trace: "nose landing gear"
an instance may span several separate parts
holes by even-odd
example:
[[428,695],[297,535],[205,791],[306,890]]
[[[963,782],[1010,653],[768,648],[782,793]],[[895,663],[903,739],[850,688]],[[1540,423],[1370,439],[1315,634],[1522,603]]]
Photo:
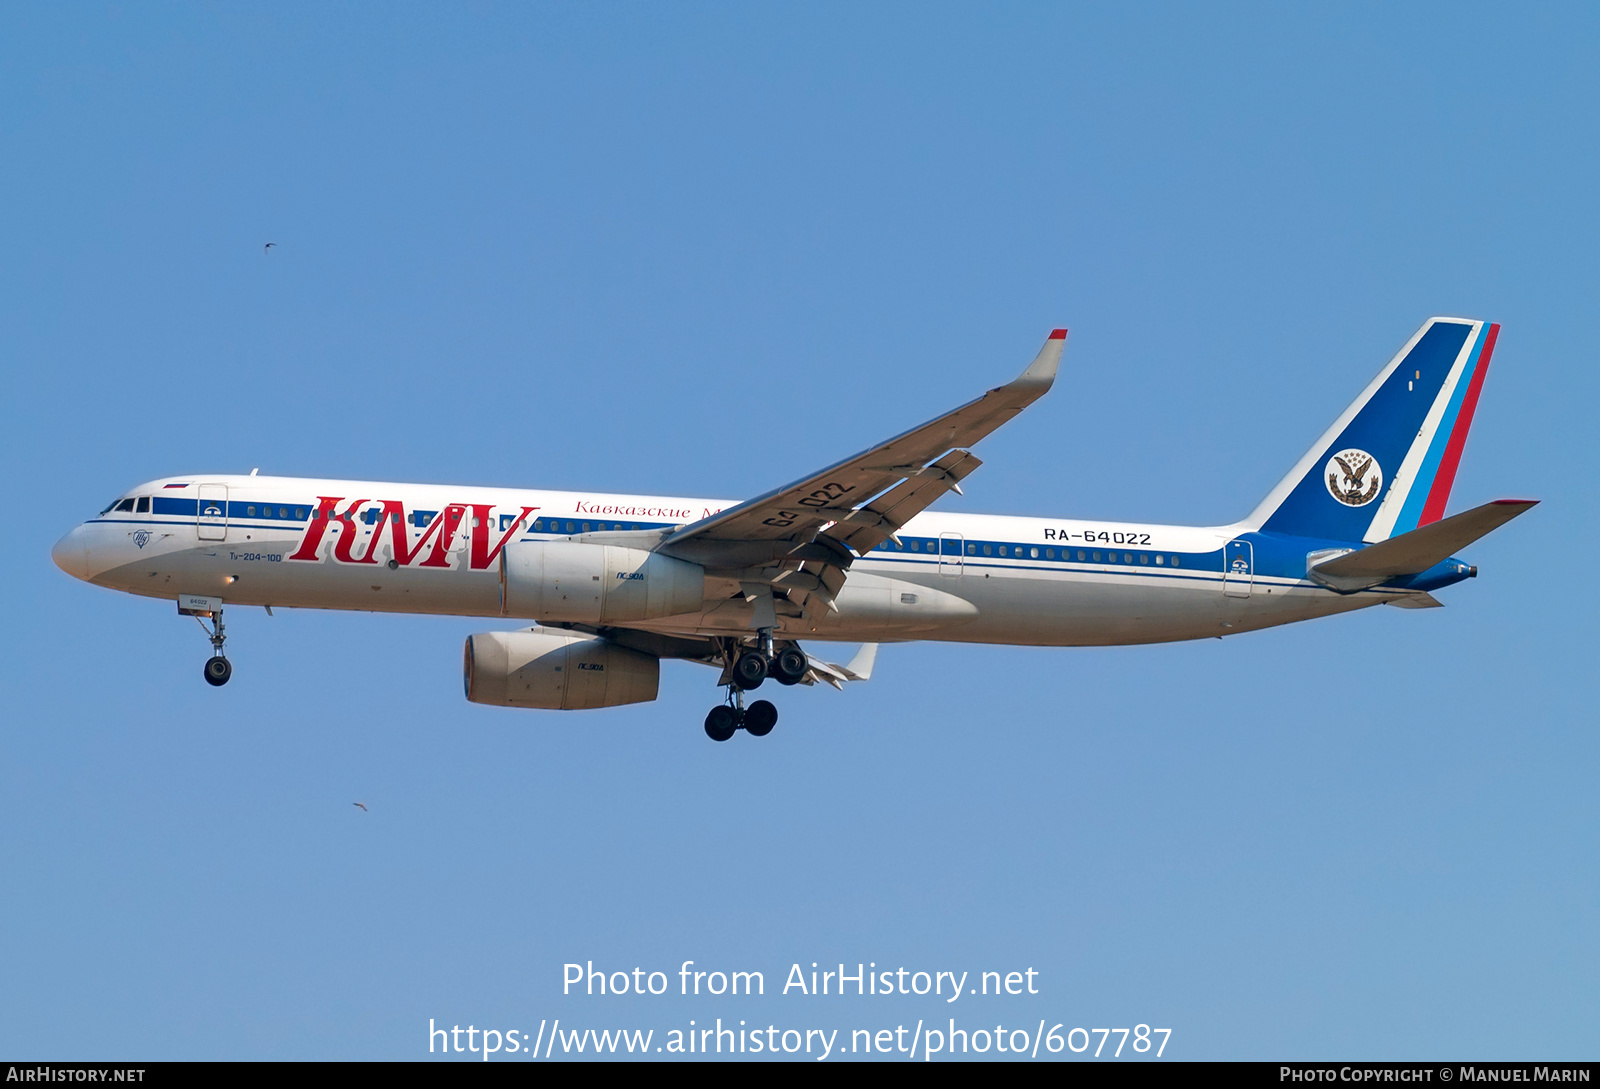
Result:
[[196,615],[196,619],[207,633],[214,650],[214,655],[205,662],[203,674],[206,682],[215,687],[219,687],[227,683],[232,673],[231,664],[225,656],[225,635],[222,610],[219,606],[210,613],[211,627],[207,626],[201,615]]

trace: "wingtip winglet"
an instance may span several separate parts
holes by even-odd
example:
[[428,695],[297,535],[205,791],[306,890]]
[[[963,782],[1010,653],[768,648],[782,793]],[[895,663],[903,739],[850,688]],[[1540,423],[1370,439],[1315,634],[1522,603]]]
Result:
[[1048,337],[1038,355],[1013,383],[1011,387],[1034,390],[1033,396],[1037,397],[1050,388],[1055,378],[1064,348],[1067,329],[1055,329]]

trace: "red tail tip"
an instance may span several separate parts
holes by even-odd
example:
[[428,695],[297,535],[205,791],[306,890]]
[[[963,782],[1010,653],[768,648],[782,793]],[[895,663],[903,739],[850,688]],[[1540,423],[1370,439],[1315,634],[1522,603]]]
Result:
[[1053,340],[1063,340],[1066,338],[1068,330],[1064,328],[1059,328],[1052,331],[1048,339]]

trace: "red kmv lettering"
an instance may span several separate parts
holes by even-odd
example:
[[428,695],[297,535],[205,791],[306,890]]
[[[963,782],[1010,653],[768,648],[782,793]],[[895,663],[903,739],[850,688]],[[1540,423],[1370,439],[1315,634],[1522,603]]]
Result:
[[466,508],[459,504],[448,504],[435,518],[419,542],[416,551],[420,552],[423,544],[438,530],[440,535],[435,539],[430,555],[418,565],[419,567],[442,568],[449,568],[448,554],[457,532],[465,515]]
[[474,504],[472,508],[474,515],[474,523],[472,527],[470,565],[473,570],[485,570],[494,562],[511,537],[523,528],[530,513],[540,508],[533,506],[523,506],[518,516],[491,550],[488,543],[489,535],[489,518],[492,505]]
[[[377,564],[383,525],[389,526],[392,556],[397,566],[409,566],[426,551],[427,555],[416,567],[450,568],[449,556],[469,507],[463,504],[449,504],[433,518],[415,544],[410,543],[404,504],[397,500],[381,500],[374,532],[363,556],[353,555],[357,537],[356,514],[369,499],[353,499],[341,513],[338,508],[344,497],[322,497],[300,545],[289,559],[318,562],[320,545],[330,523],[338,522],[339,534],[331,553],[336,562],[354,564]],[[536,506],[524,506],[516,519],[491,547],[489,522],[492,505],[473,504],[468,566],[475,571],[489,568],[509,541],[524,525]]]
[[298,550],[287,558],[294,560],[319,561],[319,547],[329,522],[340,519],[340,537],[335,548],[335,557],[345,562],[354,562],[348,554],[356,533],[353,513],[366,499],[359,499],[350,504],[342,517],[337,513],[337,506],[344,497],[318,496],[318,504]]
[[[378,518],[380,526],[386,525],[390,528],[392,557],[398,566],[409,566],[432,541],[433,551],[420,566],[449,567],[447,557],[465,510],[461,505],[450,505],[434,517],[414,545],[410,543],[405,507],[400,500],[383,500]],[[366,556],[352,562],[375,563],[382,532],[381,528],[374,534]]]

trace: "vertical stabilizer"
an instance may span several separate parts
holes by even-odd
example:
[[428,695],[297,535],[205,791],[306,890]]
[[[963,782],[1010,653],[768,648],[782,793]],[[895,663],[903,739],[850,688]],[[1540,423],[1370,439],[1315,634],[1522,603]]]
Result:
[[1377,542],[1439,520],[1443,515],[1500,326],[1470,319],[1430,318],[1245,521],[1250,527],[1275,532],[1336,540]]

